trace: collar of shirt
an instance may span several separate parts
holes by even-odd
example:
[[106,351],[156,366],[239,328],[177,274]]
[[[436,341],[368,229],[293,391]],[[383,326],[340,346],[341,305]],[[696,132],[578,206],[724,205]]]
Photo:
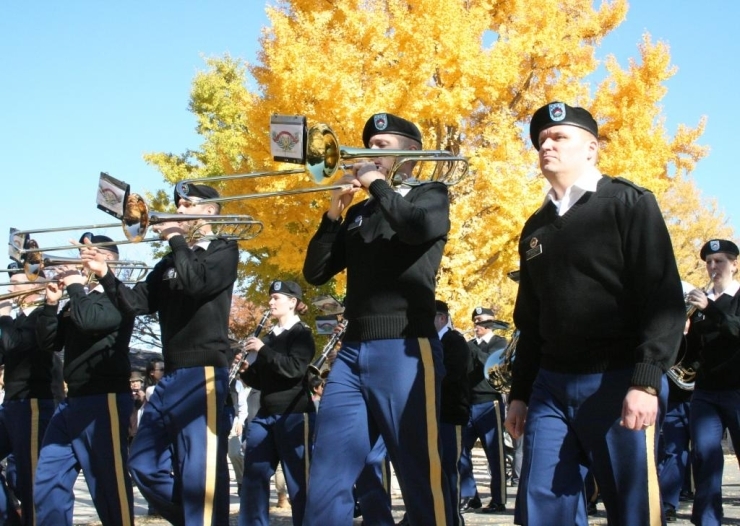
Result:
[[[726,294],[730,296],[730,297],[734,297],[736,293],[740,290],[740,282],[734,281],[721,293]],[[716,300],[714,289],[707,294],[708,299]]]
[[31,312],[32,312],[39,306],[37,305],[29,305],[20,310],[22,311],[22,312],[25,316],[29,316]]
[[201,240],[192,245],[191,249],[194,249],[195,247],[199,247],[203,249],[205,251],[207,251],[211,241],[209,240]]
[[394,188],[395,192],[404,197],[410,192],[413,187],[411,186],[401,184],[398,187]]
[[95,288],[89,288],[88,286],[87,294],[89,294],[93,292],[97,292],[101,293],[101,294],[105,292],[103,286],[99,284],[94,287]]
[[298,315],[294,315],[293,317],[288,320],[285,324],[281,326],[277,325],[273,328],[272,333],[276,336],[282,333],[282,332],[290,330],[295,324],[300,322],[300,318]]
[[480,345],[482,342],[489,343],[492,338],[494,335],[493,331],[489,331],[491,332],[486,333],[483,337],[479,338],[476,337],[476,343]]
[[550,201],[555,205],[559,216],[563,216],[586,192],[595,192],[599,181],[603,177],[597,168],[592,166],[569,187],[566,190],[561,200],[558,200],[552,186],[548,191],[543,204],[543,208]]
[[438,331],[438,338],[441,339],[445,333],[452,329],[452,327],[449,321],[447,321],[449,322]]

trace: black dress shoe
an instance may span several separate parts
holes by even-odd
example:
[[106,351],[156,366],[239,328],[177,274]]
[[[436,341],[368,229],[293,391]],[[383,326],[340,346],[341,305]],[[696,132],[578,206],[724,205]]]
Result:
[[460,504],[460,513],[466,513],[471,512],[482,507],[482,502],[477,494],[473,497],[465,497],[461,499]]
[[679,501],[684,502],[686,502],[693,501],[694,497],[694,493],[690,491],[681,491],[679,498]]
[[670,505],[666,505],[664,512],[666,522],[676,522],[677,520],[676,510],[674,507]]
[[494,513],[501,513],[507,510],[506,509],[505,505],[501,503],[494,503],[492,499],[488,505],[480,509],[478,513],[483,513],[487,514]]

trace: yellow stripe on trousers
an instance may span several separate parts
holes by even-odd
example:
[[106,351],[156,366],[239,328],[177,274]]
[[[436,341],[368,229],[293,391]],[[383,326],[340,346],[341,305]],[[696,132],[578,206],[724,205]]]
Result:
[[503,420],[502,416],[501,405],[498,400],[493,401],[495,416],[497,424],[496,440],[497,444],[497,451],[499,459],[499,473],[495,474],[491,473],[491,477],[496,476],[499,478],[499,482],[500,492],[498,498],[500,503],[506,504],[507,496],[505,466],[505,456],[503,432]]
[[662,525],[661,518],[660,489],[657,474],[657,469],[655,455],[655,436],[656,428],[654,425],[645,429],[646,444],[647,474],[648,506],[650,526],[658,526]]
[[122,455],[122,449],[120,423],[117,404],[117,393],[108,393],[107,400],[108,410],[110,421],[112,452],[114,463],[114,470],[120,508],[120,512],[122,520],[122,524],[133,524],[126,488]]
[[215,505],[218,453],[218,440],[217,427],[218,415],[216,385],[215,367],[204,367],[205,379],[206,407],[206,419],[207,423],[206,438],[206,455],[204,499],[203,514],[203,524],[207,525],[212,523],[213,514]]
[[[31,420],[30,425],[30,437],[31,441],[30,448],[31,478],[31,486],[35,486],[35,475],[38,462],[39,452],[39,421],[40,415],[38,399],[32,398],[30,401]],[[35,506],[32,506],[32,515],[31,519],[28,523],[36,526],[36,521]]]
[[435,520],[436,524],[446,524],[445,504],[442,489],[441,460],[439,454],[439,433],[436,409],[437,405],[435,383],[435,370],[431,346],[429,340],[425,338],[418,338],[424,375],[427,433],[427,448],[429,456],[429,473],[430,489],[433,501]]

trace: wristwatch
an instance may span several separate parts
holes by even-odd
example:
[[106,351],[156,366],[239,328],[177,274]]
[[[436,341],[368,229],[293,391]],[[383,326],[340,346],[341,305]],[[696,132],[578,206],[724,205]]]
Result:
[[658,392],[654,387],[650,386],[632,386],[635,388],[643,391],[649,394],[654,396],[658,396]]

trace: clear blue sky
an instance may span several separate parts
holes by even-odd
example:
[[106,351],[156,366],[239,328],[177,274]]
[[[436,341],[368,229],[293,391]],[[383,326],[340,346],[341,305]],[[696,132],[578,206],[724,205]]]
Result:
[[[205,68],[203,57],[227,54],[254,62],[261,28],[267,24],[263,3],[256,0],[205,2],[186,0],[175,2],[54,2],[50,0],[34,2],[0,2],[0,55],[2,59],[0,126],[0,177],[4,188],[0,232],[4,237],[11,226],[26,229],[111,222],[112,218],[94,208],[95,190],[100,170],[131,183],[133,191],[155,190],[165,186],[161,175],[142,161],[144,152],[167,151],[177,153],[200,146],[193,117],[187,109],[191,82],[196,72]],[[703,114],[709,118],[706,132],[700,142],[711,147],[711,155],[700,163],[694,175],[705,196],[715,196],[737,230],[740,225],[740,201],[732,178],[736,169],[732,131],[736,113],[737,59],[740,49],[736,26],[740,13],[740,2],[713,0],[698,2],[690,0],[635,0],[624,23],[600,46],[599,57],[614,54],[624,68],[629,57],[635,57],[643,32],[668,43],[678,72],[668,83],[669,92],[663,103],[670,135],[679,123],[695,126]],[[123,257],[143,258],[148,250],[124,248]],[[63,245],[70,236],[62,233],[40,239]],[[118,228],[106,232],[117,240],[123,238]]]

